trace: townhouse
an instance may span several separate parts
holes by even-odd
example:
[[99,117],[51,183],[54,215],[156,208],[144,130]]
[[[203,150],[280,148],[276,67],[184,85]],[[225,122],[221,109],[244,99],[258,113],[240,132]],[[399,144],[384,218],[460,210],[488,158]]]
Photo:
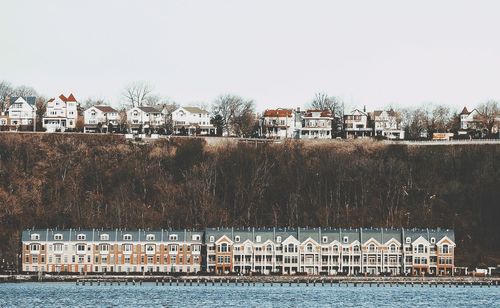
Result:
[[120,118],[117,110],[109,106],[105,105],[97,105],[89,108],[84,111],[84,132],[107,132],[111,129],[118,126]]
[[172,112],[172,117],[173,133],[177,135],[186,135],[190,136],[195,135],[216,135],[216,127],[210,123],[210,116],[209,112],[200,108],[196,107],[180,107]]
[[29,97],[9,97],[9,105],[6,111],[6,116],[4,117],[4,121],[0,120],[0,125],[8,126],[9,130],[33,130],[33,126],[36,121],[36,97],[31,96]]
[[72,229],[66,230],[47,230],[25,230],[22,235],[22,270],[28,272],[75,272],[79,273],[96,272],[116,272],[125,273],[148,272],[160,272],[169,273],[176,272],[195,273],[200,271],[202,262],[201,253],[201,248],[203,232],[187,230],[106,230],[101,229],[83,230]]
[[68,129],[75,129],[78,117],[78,103],[76,99],[72,93],[67,97],[62,94],[56,98],[52,98],[47,101],[46,111],[43,117],[42,122],[42,126],[49,132],[53,132],[57,130],[64,131]]
[[387,110],[376,110],[369,114],[369,115],[373,122],[374,136],[385,137],[389,139],[404,139],[405,132],[401,127],[401,122],[399,118],[397,113],[393,109]]
[[127,121],[132,131],[142,133],[141,130],[156,130],[165,124],[165,120],[161,111],[154,107],[148,106],[139,106],[131,108],[127,112]]

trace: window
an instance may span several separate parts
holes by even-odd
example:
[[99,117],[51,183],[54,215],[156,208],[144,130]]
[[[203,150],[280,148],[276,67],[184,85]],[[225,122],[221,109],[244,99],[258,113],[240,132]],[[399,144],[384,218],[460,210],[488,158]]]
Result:
[[176,234],[171,234],[169,237],[170,240],[173,241],[177,241],[178,239],[178,235]]
[[124,234],[126,235],[123,235],[123,239],[124,241],[128,241],[132,240],[132,235],[128,234]]
[[420,253],[424,253],[424,246],[423,244],[419,244],[417,247],[417,252]]
[[108,241],[109,239],[109,235],[107,234],[101,234],[100,236],[100,240],[103,241]]
[[235,236],[235,242],[240,242],[240,236]]
[[53,245],[53,251],[57,253],[61,253],[63,250],[63,245],[59,243],[57,243]]
[[322,243],[327,243],[328,241],[328,237],[327,236],[323,236],[322,239]]
[[192,240],[195,241],[200,241],[201,238],[200,235],[196,234],[197,235],[192,235]]
[[411,243],[411,238],[410,237],[406,237],[406,243],[409,244]]
[[77,252],[80,253],[84,253],[85,251],[85,244],[77,244]]
[[228,245],[225,243],[221,244],[219,247],[219,251],[222,252],[228,252]]
[[132,244],[124,244],[123,247],[123,252],[132,252]]
[[150,234],[146,235],[146,240],[149,241],[154,241],[155,239],[155,235],[153,234]]
[[256,242],[259,243],[261,242],[261,236],[256,236]]
[[435,244],[435,240],[436,241],[434,237],[433,236],[430,240],[431,245],[432,244]]
[[62,240],[63,238],[62,234],[55,234],[54,236],[54,240]]
[[313,248],[312,244],[308,243],[310,244],[307,244],[306,248],[306,252],[313,252]]
[[170,247],[170,252],[177,252],[178,250],[178,245],[169,245]]
[[359,246],[358,245],[354,245],[356,246],[353,246],[353,251],[355,252],[359,252],[360,250]]
[[346,236],[343,237],[343,242],[346,243],[348,243],[348,237]]
[[375,252],[376,250],[376,248],[375,243],[374,245],[373,243],[368,246],[368,251],[371,252]]
[[39,240],[40,239],[40,235],[38,234],[31,234],[31,240]]
[[267,245],[266,250],[268,252],[272,252],[272,246],[271,245]]
[[215,243],[215,239],[214,236],[210,236],[209,238],[209,242],[213,243],[214,241]]
[[332,248],[333,253],[334,252],[338,252],[339,251],[339,247],[336,245],[335,244]]
[[391,244],[389,248],[389,251],[392,252],[396,252],[397,250],[397,248],[395,244]]
[[154,253],[155,251],[155,246],[153,245],[147,245],[146,248],[146,252],[149,253]]
[[449,246],[447,245],[443,245],[442,248],[442,253],[447,254],[449,253]]
[[102,252],[108,252],[109,250],[109,245],[107,244],[100,244],[99,246],[99,250]]
[[201,247],[199,246],[201,245],[193,245],[192,247],[192,251],[195,252],[199,252]]
[[277,236],[276,241],[277,243],[281,243],[282,239],[282,237],[281,236]]
[[85,234],[78,234],[77,236],[77,240],[85,240],[86,238]]
[[38,244],[31,244],[30,246],[30,250],[33,251],[39,251],[40,249],[40,245]]

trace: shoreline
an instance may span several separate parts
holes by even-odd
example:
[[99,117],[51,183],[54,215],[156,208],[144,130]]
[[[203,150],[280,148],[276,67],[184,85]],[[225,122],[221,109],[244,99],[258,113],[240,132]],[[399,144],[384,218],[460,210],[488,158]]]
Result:
[[435,285],[461,285],[500,286],[500,277],[472,277],[468,276],[436,277],[406,277],[402,276],[382,277],[340,276],[181,276],[159,275],[40,275],[0,275],[0,283],[46,282],[73,282],[77,284],[94,283],[108,283],[141,284],[144,282],[151,282],[163,285],[201,285],[254,284],[258,283],[277,284],[295,284],[302,283],[314,285],[337,284],[370,285],[374,284],[378,286],[387,284],[391,285],[418,285],[422,284]]

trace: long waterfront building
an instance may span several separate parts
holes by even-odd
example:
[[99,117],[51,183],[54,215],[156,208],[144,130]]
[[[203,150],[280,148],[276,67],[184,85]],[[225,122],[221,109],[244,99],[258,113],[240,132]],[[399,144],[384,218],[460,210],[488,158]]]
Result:
[[209,228],[202,230],[137,230],[115,229],[111,230],[97,229],[86,230],[74,229],[61,230],[53,229],[30,229],[22,232],[22,270],[26,272],[64,272],[87,273],[117,272],[122,273],[154,272],[169,273],[195,273],[204,272],[220,274],[238,273],[247,274],[253,273],[293,275],[303,273],[311,275],[357,275],[361,274],[378,275],[382,274],[399,275],[453,275],[455,239],[454,230],[440,229],[379,229],[367,228],[351,229],[329,228]]

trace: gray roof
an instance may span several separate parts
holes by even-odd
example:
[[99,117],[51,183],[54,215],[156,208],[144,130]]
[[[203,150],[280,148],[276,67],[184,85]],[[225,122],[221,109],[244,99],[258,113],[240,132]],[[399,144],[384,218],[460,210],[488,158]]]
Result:
[[[27,96],[29,97],[21,97],[31,106],[35,106],[36,102],[36,97],[32,96]],[[15,102],[19,97],[20,96],[16,96],[14,97],[10,97],[10,104],[14,104]]]
[[143,112],[152,113],[160,113],[162,112],[157,109],[153,107],[149,106],[138,106],[140,107],[136,107],[139,109],[143,111]]
[[181,107],[191,113],[205,114],[209,114],[209,112],[198,107]]

